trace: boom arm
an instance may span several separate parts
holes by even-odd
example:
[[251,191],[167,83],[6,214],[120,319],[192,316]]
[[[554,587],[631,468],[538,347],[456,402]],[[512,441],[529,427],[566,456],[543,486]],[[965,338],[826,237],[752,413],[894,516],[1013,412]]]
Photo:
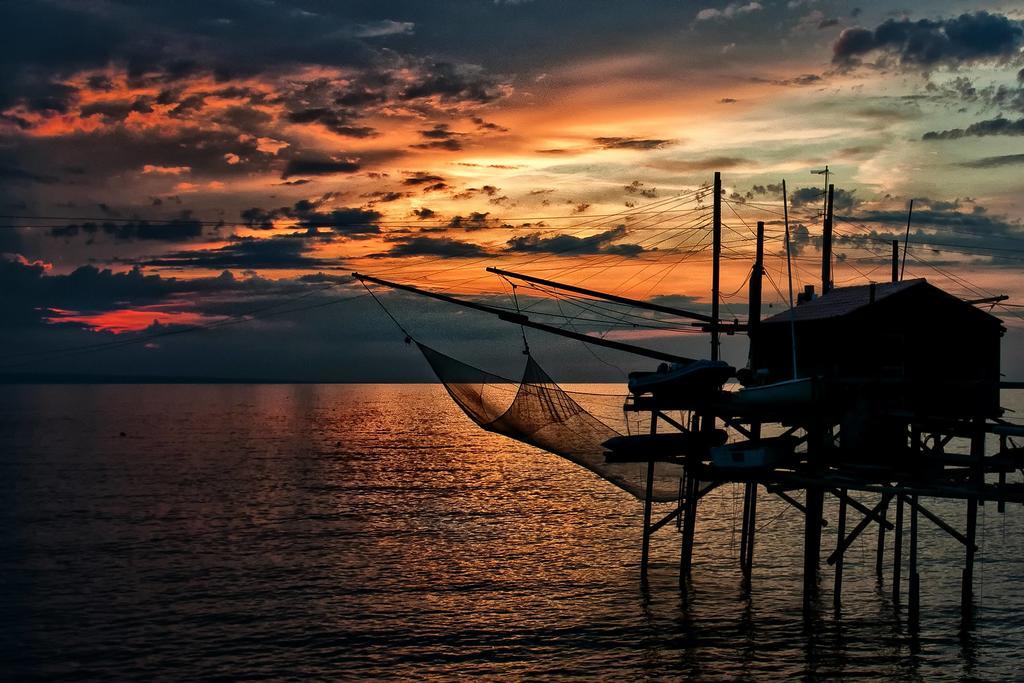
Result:
[[684,364],[694,363],[694,359],[658,351],[630,344],[600,338],[568,330],[531,320],[526,315],[505,311],[499,308],[462,299],[443,294],[358,273],[352,273],[352,276],[362,282],[370,282],[384,286],[436,299],[494,315],[502,320],[587,343],[658,360]]

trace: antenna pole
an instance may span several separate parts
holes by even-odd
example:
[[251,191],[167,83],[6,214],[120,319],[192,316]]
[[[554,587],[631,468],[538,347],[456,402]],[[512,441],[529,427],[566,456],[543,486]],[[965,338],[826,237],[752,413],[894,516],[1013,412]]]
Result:
[[747,331],[749,340],[751,369],[754,369],[755,347],[761,314],[764,247],[764,221],[757,221],[757,235],[755,259],[749,282],[749,302]]
[[908,247],[909,237],[914,200],[912,197],[909,204],[907,225],[905,234],[902,264],[900,270],[900,275],[899,280],[902,281],[904,275],[907,252]]
[[716,171],[714,175],[713,230],[713,252],[711,334],[711,360],[718,360],[720,355],[719,318],[720,272],[721,238],[721,173]]
[[834,185],[829,183],[827,193],[827,200],[823,226],[822,257],[822,295],[826,294],[830,291],[832,282],[831,271],[832,244],[833,222],[833,209]]
[[795,316],[793,296],[793,288],[790,233],[788,215],[788,204],[786,184],[785,178],[782,181],[782,190],[784,207],[785,241],[788,279],[792,352],[793,379],[797,379],[797,361],[795,327]]

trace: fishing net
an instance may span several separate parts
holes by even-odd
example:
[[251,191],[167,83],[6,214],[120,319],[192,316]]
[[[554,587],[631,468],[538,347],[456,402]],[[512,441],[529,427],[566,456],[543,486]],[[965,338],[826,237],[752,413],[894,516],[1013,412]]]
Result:
[[[647,463],[607,463],[602,443],[628,430],[620,406],[618,419],[624,429],[620,432],[592,414],[567,392],[557,385],[532,357],[528,356],[522,379],[516,382],[471,366],[417,342],[419,348],[450,395],[471,420],[485,429],[542,449],[572,461],[640,499],[645,498]],[[660,503],[679,500],[682,466],[660,462],[656,464],[652,499]]]

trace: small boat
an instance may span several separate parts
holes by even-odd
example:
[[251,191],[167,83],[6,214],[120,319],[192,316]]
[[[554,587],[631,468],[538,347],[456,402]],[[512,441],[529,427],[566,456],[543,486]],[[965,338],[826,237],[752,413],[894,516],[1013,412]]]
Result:
[[644,394],[679,393],[705,391],[719,387],[735,374],[735,369],[723,361],[700,360],[685,364],[661,364],[656,372],[629,372],[628,386],[631,393],[637,396]]
[[758,386],[746,387],[731,394],[732,401],[734,405],[746,407],[788,405],[810,403],[816,399],[814,378],[807,377]]
[[646,461],[657,459],[707,453],[708,449],[725,443],[728,437],[725,430],[717,429],[709,433],[695,432],[617,436],[601,443],[607,449],[605,456],[609,462],[621,462]]
[[784,463],[792,456],[796,441],[791,437],[776,437],[762,439],[756,442],[743,442],[726,445],[710,449],[711,465],[720,469],[769,469]]

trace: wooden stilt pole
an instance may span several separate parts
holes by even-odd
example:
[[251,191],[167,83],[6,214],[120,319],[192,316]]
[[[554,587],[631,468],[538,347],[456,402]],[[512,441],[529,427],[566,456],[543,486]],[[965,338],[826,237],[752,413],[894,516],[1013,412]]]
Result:
[[699,482],[697,473],[688,463],[686,474],[687,483],[686,488],[686,506],[684,511],[682,547],[680,578],[680,585],[684,585],[691,573],[692,557],[696,518],[697,496],[699,489]]
[[[764,221],[757,221],[755,261],[750,279],[749,292],[748,324],[749,350],[749,367],[751,371],[756,370],[758,334],[761,312],[764,240]],[[743,531],[740,557],[741,569],[745,582],[749,583],[752,572],[753,552],[756,523],[757,482],[750,482],[745,484]],[[756,442],[760,437],[761,423],[750,423],[750,439]]]
[[756,526],[757,490],[757,484],[753,482],[746,484],[749,492],[749,514],[748,537],[746,548],[746,554],[743,565],[743,573],[746,580],[749,584],[752,574],[753,556],[754,550]]
[[[811,484],[806,488],[805,507],[803,601],[805,612],[811,607],[817,595],[818,585],[818,572],[820,557],[821,527],[824,491],[821,486]],[[816,471],[820,465],[825,432],[821,425],[816,421],[808,430],[808,460],[812,471]]]
[[806,497],[804,567],[804,608],[810,607],[817,595],[818,583],[818,572],[820,556],[821,528],[820,523],[823,505],[823,490],[816,486],[812,486],[807,489]]
[[899,267],[900,263],[899,256],[899,240],[893,239],[892,244],[891,271],[891,282],[899,282]]
[[908,568],[909,572],[908,601],[908,616],[911,624],[916,626],[919,616],[919,577],[917,572],[918,542],[917,534],[918,530],[918,519],[917,494],[911,496],[910,503],[910,544]]
[[[839,499],[839,508],[837,526],[837,548],[841,547],[845,538],[846,516],[847,512],[846,489],[841,489],[841,495]],[[840,608],[842,590],[844,557],[845,553],[841,553],[838,557],[835,564],[835,573],[833,603],[836,608]]]
[[903,532],[903,500],[902,495],[897,495],[896,500],[895,526],[894,533],[893,568],[893,578],[892,595],[893,603],[898,605],[900,601],[901,579],[902,548]]
[[[713,183],[713,206],[712,229],[713,242],[711,304],[711,360],[718,360],[720,356],[720,322],[719,317],[721,241],[721,173],[715,171]],[[682,542],[680,580],[681,586],[690,575],[691,569],[701,462],[695,457],[688,457],[686,464],[686,475],[688,482]],[[706,413],[701,415],[700,426],[703,432],[711,432],[715,429],[716,417],[712,414]]]
[[878,538],[876,552],[876,575],[878,579],[883,579],[883,570],[886,526],[885,524],[887,512],[888,503],[880,509],[881,521],[879,524]]
[[[651,521],[653,501],[654,475],[654,460],[648,461],[647,469],[644,508],[643,533],[641,563],[641,580],[645,582],[647,578],[651,527]],[[650,430],[651,435],[656,434],[658,417],[657,411],[652,411]]]
[[[977,519],[978,498],[970,498],[967,503],[966,556],[962,579],[961,608],[963,615],[969,616],[973,599],[973,581]],[[983,461],[984,457],[984,443],[985,435],[983,418],[975,418],[971,441],[971,454],[973,470],[972,485],[980,488],[984,483]]]
[[747,544],[750,519],[749,511],[750,503],[750,483],[744,484],[744,492],[742,510],[742,519],[739,554],[739,561],[741,569],[745,575],[746,548]]

